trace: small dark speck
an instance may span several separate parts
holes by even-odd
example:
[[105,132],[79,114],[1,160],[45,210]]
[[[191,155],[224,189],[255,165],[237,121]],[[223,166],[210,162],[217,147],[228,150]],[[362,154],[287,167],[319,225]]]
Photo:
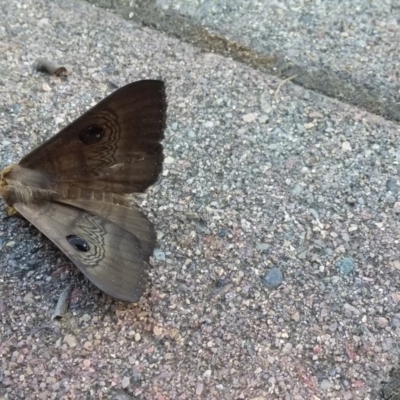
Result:
[[219,234],[218,232],[219,237],[223,238],[227,236],[229,232],[227,228],[222,228],[219,232]]
[[389,178],[386,184],[386,189],[394,194],[397,194],[399,191],[399,186],[397,180],[394,178]]
[[218,279],[215,283],[216,288],[221,288],[225,286],[229,281],[229,278],[227,277],[223,277],[225,278]]

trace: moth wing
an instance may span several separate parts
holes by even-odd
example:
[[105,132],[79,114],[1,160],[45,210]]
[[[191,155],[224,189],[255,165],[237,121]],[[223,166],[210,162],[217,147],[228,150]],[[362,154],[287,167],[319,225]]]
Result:
[[118,193],[142,192],[148,187],[155,183],[162,168],[163,154],[161,142],[164,136],[167,103],[164,82],[155,80],[145,80],[129,84],[115,91],[54,136],[23,158],[19,163],[23,167],[51,172],[56,183],[64,187],[73,186],[84,189]]
[[109,221],[110,221],[134,235],[139,239],[143,252],[144,258],[147,260],[153,253],[156,242],[156,235],[153,224],[138,210],[115,204],[108,202],[84,199],[60,199],[59,201],[63,203],[89,212],[102,217]]
[[[148,265],[144,260],[143,251],[139,239],[133,234],[102,217],[71,206],[53,202],[46,202],[39,204],[31,204],[15,203],[14,208],[25,218],[35,226],[66,254],[70,259],[93,284],[110,296],[124,301],[137,302],[146,288],[148,279]],[[76,248],[71,243],[72,238],[79,238],[75,242]]]

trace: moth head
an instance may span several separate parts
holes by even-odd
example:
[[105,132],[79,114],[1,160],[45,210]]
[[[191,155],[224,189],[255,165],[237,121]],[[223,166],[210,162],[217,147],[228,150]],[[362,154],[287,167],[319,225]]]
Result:
[[6,203],[10,206],[13,204],[12,193],[12,189],[8,182],[9,175],[10,175],[15,164],[12,164],[3,169],[0,174],[0,194]]

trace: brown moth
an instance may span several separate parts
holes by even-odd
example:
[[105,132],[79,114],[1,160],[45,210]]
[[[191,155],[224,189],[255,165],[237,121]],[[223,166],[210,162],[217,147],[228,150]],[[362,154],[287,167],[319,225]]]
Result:
[[24,157],[18,164],[13,164],[3,169],[0,178],[0,193],[8,206],[8,215],[19,214],[34,225],[68,256],[90,281],[107,294],[120,300],[137,302],[145,289],[148,278],[148,260],[154,249],[156,237],[152,223],[139,211],[128,207],[128,194],[144,191],[156,181],[162,169],[163,153],[161,142],[164,136],[167,104],[164,83],[156,80],[144,80],[129,84],[115,91],[68,126]]

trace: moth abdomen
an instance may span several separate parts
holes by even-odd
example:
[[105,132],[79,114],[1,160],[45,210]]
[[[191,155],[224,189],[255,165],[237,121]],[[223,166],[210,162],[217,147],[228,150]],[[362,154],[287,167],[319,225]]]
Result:
[[86,189],[80,186],[76,186],[69,182],[57,182],[55,188],[56,196],[53,200],[63,202],[66,200],[74,200],[97,201],[114,204],[127,205],[131,203],[129,197],[124,194],[118,194],[110,192],[105,192],[101,190],[90,189]]
[[0,193],[6,203],[10,206],[17,202],[27,204],[44,200],[50,200],[55,193],[54,188],[54,184],[49,174],[41,171],[24,168],[17,164],[12,164],[2,170],[0,177]]

